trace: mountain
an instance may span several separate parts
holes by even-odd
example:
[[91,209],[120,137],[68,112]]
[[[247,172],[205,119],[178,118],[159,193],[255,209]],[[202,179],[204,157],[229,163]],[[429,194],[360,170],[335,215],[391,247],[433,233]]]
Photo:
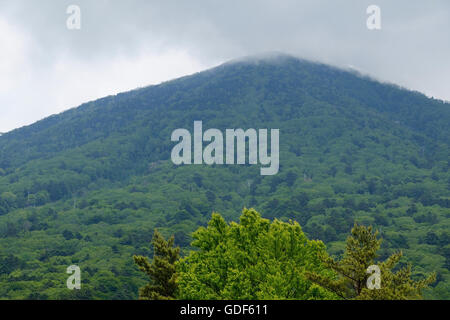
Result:
[[[0,136],[0,298],[57,299],[124,299],[137,297],[137,288],[146,281],[133,264],[132,254],[152,256],[149,242],[156,227],[165,235],[175,234],[176,243],[186,250],[189,246],[191,232],[208,221],[214,210],[230,220],[237,219],[244,207],[255,207],[264,217],[298,220],[309,238],[323,240],[331,254],[338,256],[343,253],[345,239],[355,221],[373,225],[380,230],[383,238],[382,259],[398,249],[404,250],[405,262],[413,262],[416,276],[436,270],[439,279],[425,296],[429,298],[450,299],[450,248],[449,233],[450,195],[450,104],[351,72],[285,55],[271,55],[239,59],[197,74],[94,101]],[[280,129],[280,169],[277,175],[262,176],[257,165],[173,165],[170,152],[176,143],[171,141],[171,132],[182,127],[193,133],[194,121],[202,121],[204,130],[215,127],[223,132],[230,128]],[[74,264],[81,267],[83,290],[73,292],[66,289],[66,268]]]

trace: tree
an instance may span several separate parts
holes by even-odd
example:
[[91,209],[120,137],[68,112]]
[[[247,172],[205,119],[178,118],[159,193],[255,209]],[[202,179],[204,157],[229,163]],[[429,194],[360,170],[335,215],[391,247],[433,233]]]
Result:
[[314,271],[326,277],[331,274],[317,257],[319,252],[325,253],[325,245],[320,241],[314,241],[308,240],[297,222],[291,221],[287,223],[277,220],[271,221],[262,218],[259,213],[252,209],[244,209],[240,222],[227,224],[220,214],[214,214],[206,229],[201,226],[193,235],[194,240],[192,245],[199,250],[191,251],[189,255],[178,263],[179,277],[179,290],[177,298],[190,300],[229,299],[337,299],[336,295],[310,282],[305,276],[305,270]]
[[372,227],[366,227],[355,224],[347,240],[346,251],[342,260],[337,261],[323,253],[320,258],[327,266],[335,272],[337,276],[334,278],[328,278],[313,272],[308,272],[307,277],[312,281],[328,289],[344,299],[385,300],[395,300],[420,299],[422,290],[435,281],[435,274],[430,275],[427,279],[417,281],[411,280],[411,265],[401,268],[396,272],[392,271],[399,261],[402,256],[402,251],[392,255],[385,261],[377,265],[380,271],[380,284],[379,288],[368,288],[368,280],[371,275],[368,271],[369,267],[375,265],[375,260],[382,240],[378,238],[378,232],[373,232]]
[[164,238],[157,230],[155,230],[152,241],[154,252],[153,262],[150,264],[146,257],[140,256],[134,256],[133,258],[139,269],[147,274],[150,278],[150,282],[139,290],[139,298],[143,300],[170,300],[174,299],[177,288],[177,277],[175,263],[179,258],[180,248],[178,247],[174,247],[174,239],[173,235],[167,242]]
[[6,209],[6,212],[15,208],[17,203],[17,197],[14,193],[10,192],[2,192],[0,196],[0,206]]

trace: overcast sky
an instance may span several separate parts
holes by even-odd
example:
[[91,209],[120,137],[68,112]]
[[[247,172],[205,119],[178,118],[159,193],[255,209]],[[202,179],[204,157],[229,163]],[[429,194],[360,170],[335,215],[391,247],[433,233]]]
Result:
[[[180,0],[176,1],[128,0],[0,0],[0,132],[5,132],[100,97],[156,83],[203,70],[237,57],[272,51],[278,51],[343,67],[351,67],[384,81],[392,82],[437,98],[450,100],[450,0],[389,0],[385,1],[345,0],[256,0],[252,1],[236,0]],[[373,3],[381,8],[381,30],[368,30],[366,8]],[[69,16],[66,12],[68,5],[78,5],[81,10],[81,30],[67,30],[66,21]]]

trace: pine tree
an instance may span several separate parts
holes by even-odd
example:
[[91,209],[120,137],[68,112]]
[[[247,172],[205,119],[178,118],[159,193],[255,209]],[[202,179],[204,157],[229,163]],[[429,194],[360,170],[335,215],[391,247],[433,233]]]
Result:
[[366,227],[355,224],[347,240],[346,251],[342,260],[337,261],[327,255],[322,254],[320,258],[328,267],[334,271],[338,276],[333,279],[314,273],[307,273],[307,277],[312,281],[328,289],[344,299],[393,300],[420,299],[422,289],[426,288],[429,284],[435,281],[435,274],[430,275],[428,278],[420,281],[415,281],[411,279],[411,265],[408,265],[394,273],[392,270],[398,263],[402,255],[402,251],[391,255],[386,261],[376,264],[380,271],[380,279],[379,288],[368,288],[368,280],[371,275],[368,271],[368,267],[376,265],[375,260],[382,240],[378,238],[378,232],[373,232],[372,227]]
[[152,241],[154,252],[153,262],[150,264],[147,258],[142,256],[134,256],[133,258],[139,269],[147,274],[151,281],[145,286],[139,290],[139,298],[142,300],[170,300],[175,299],[175,293],[177,289],[177,277],[175,263],[179,259],[180,247],[174,247],[174,239],[173,235],[167,242],[164,238],[157,230],[155,230]]

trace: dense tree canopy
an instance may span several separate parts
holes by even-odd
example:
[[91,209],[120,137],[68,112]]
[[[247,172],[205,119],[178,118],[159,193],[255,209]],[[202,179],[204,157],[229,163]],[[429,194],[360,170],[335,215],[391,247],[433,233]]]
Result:
[[325,245],[320,241],[308,240],[296,222],[287,223],[276,220],[272,222],[263,218],[254,210],[245,209],[239,223],[232,222],[229,226],[219,214],[214,214],[207,228],[200,227],[193,235],[194,240],[192,244],[198,251],[193,251],[179,263],[179,299],[186,299],[316,299],[333,298],[333,294],[309,282],[304,275],[305,271],[315,271],[325,276],[329,275],[324,266],[318,258],[320,252],[325,253]]
[[[355,225],[351,232],[351,236],[347,238],[346,250],[342,260],[337,261],[325,254],[321,253],[321,259],[327,267],[334,271],[339,276],[334,278],[326,277],[314,272],[308,272],[307,277],[314,282],[317,283],[335,293],[341,298],[346,299],[397,300],[420,299],[422,296],[422,290],[435,280],[435,274],[431,275],[425,279],[418,281],[411,280],[411,265],[406,266],[395,272],[392,271],[399,261],[402,256],[401,252],[393,254],[384,262],[376,262],[377,254],[382,240],[377,237],[378,232],[373,232],[371,227],[367,228],[359,225]],[[379,272],[377,275],[379,280],[371,279],[373,272]]]
[[150,276],[150,282],[140,290],[140,298],[157,300],[171,298],[186,300],[258,300],[291,299],[312,300],[349,299],[392,300],[421,299],[423,289],[435,280],[435,273],[418,281],[411,278],[412,266],[408,265],[395,271],[393,269],[403,255],[399,252],[392,255],[385,261],[376,261],[381,241],[371,227],[355,225],[348,238],[344,256],[339,262],[328,255],[322,242],[308,240],[296,221],[282,222],[276,219],[272,222],[263,218],[253,209],[244,209],[240,222],[228,224],[220,214],[215,213],[206,228],[201,226],[193,235],[193,250],[184,258],[176,262],[179,248],[174,248],[174,237],[166,242],[156,230],[153,242],[155,250],[154,261],[151,266],[145,257],[134,257],[141,270]]
[[[237,221],[243,207],[253,207],[269,219],[277,218],[278,222],[298,221],[308,239],[321,239],[330,255],[339,258],[344,255],[346,238],[355,222],[373,226],[380,231],[384,240],[379,251],[382,262],[401,249],[405,261],[415,265],[411,277],[416,279],[436,271],[436,281],[423,293],[426,298],[450,299],[450,147],[450,104],[345,71],[289,57],[272,61],[232,62],[211,70],[165,83],[97,100],[31,125],[0,136],[0,282],[0,298],[11,299],[81,299],[138,299],[138,291],[149,279],[133,265],[132,255],[153,256],[150,241],[155,227],[165,236],[173,235],[183,257],[191,250],[191,233],[207,223],[212,212],[220,212],[226,221]],[[172,131],[179,128],[191,129],[194,120],[202,120],[204,128],[280,129],[280,170],[277,175],[261,177],[257,166],[174,166],[170,159]],[[66,287],[66,268],[74,264],[81,266],[83,283],[81,292],[69,292]]]

